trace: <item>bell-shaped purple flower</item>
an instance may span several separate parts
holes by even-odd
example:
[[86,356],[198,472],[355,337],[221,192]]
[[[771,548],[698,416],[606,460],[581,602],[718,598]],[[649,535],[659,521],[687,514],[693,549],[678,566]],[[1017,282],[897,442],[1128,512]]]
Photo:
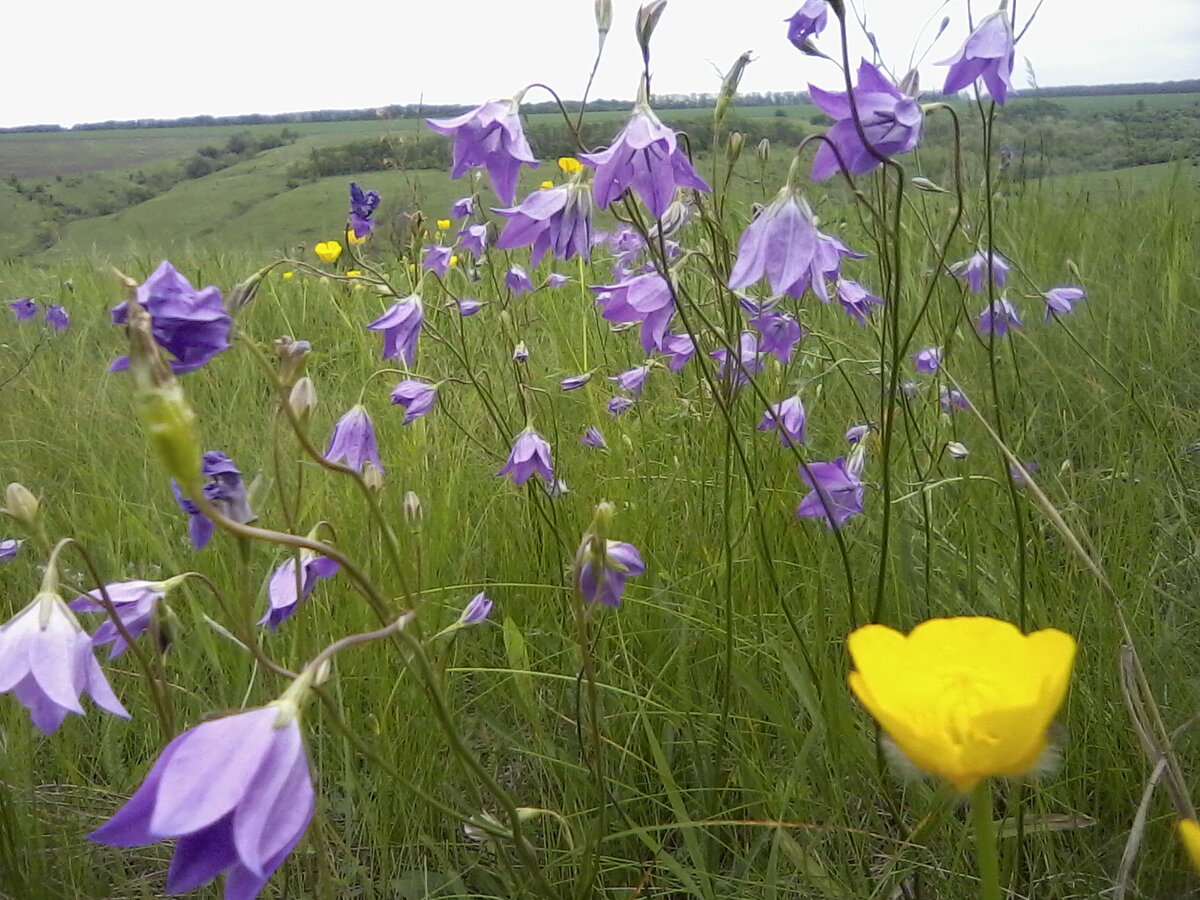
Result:
[[572,391],[584,386],[591,380],[591,373],[583,373],[581,374],[567,377],[562,379],[559,383],[560,389],[564,392]]
[[1075,286],[1054,287],[1042,294],[1046,307],[1045,321],[1062,314],[1070,314],[1073,310],[1073,304],[1086,299],[1086,293],[1082,288]]
[[982,78],[993,101],[1001,105],[1005,103],[1009,92],[1013,90],[1011,79],[1015,58],[1015,40],[1007,9],[1002,9],[983,18],[955,55],[935,64],[950,66],[943,90],[943,94],[952,95]]
[[517,436],[511,449],[508,459],[496,475],[501,476],[509,475],[515,484],[522,485],[536,474],[548,484],[553,482],[553,469],[550,446],[533,428],[527,428]]
[[422,265],[425,270],[434,272],[437,276],[444,276],[448,270],[453,253],[453,248],[448,246],[435,245],[423,249],[425,256]]
[[730,378],[735,389],[747,384],[751,375],[761,372],[764,367],[757,338],[752,332],[743,332],[739,335],[737,362],[731,362],[729,351],[723,347],[713,352],[709,355],[718,362],[717,377],[722,379]]
[[33,319],[37,316],[38,306],[36,301],[31,298],[22,298],[9,303],[10,308],[14,316],[17,321],[28,321]]
[[655,219],[662,218],[673,199],[677,188],[686,187],[708,192],[711,188],[696,172],[687,156],[678,145],[675,132],[660,121],[648,105],[639,102],[626,125],[608,149],[592,154],[581,154],[579,158],[586,165],[595,169],[594,196],[597,204],[605,209],[631,188],[638,194]]
[[365,327],[369,330],[382,331],[384,335],[383,359],[402,359],[409,366],[413,366],[424,315],[423,303],[418,295],[414,294],[395,303],[380,317]]
[[[863,134],[877,155],[885,158],[912,151],[919,142],[924,116],[919,102],[901,91],[874,66],[863,59],[858,72],[858,81],[852,92]],[[849,96],[845,93],[829,92],[810,84],[810,93],[814,103],[837,121],[826,134],[827,139],[836,147],[851,174],[860,175],[871,171],[882,164],[859,137],[859,132],[854,120]],[[823,141],[814,158],[813,180],[822,180],[839,171],[838,155]]]
[[462,219],[470,217],[475,214],[476,204],[476,198],[472,195],[456,200],[451,208],[450,217],[456,219]]
[[7,562],[15,558],[19,551],[22,542],[14,538],[0,540],[0,562]]
[[629,393],[634,397],[640,397],[646,380],[652,368],[652,363],[647,363],[610,377],[610,380],[616,382],[621,388]]
[[868,424],[856,424],[848,428],[844,434],[844,439],[852,446],[859,444],[870,431],[872,427]]
[[970,404],[963,392],[957,388],[947,386],[943,386],[939,393],[939,404],[943,413],[950,414],[956,409],[961,409],[965,410],[970,408]]
[[696,347],[693,339],[690,334],[683,333],[679,334],[669,334],[662,341],[661,351],[669,356],[667,367],[670,372],[679,373],[693,357],[696,351]]
[[760,332],[759,352],[773,354],[782,365],[789,363],[796,345],[804,335],[804,331],[794,317],[787,313],[765,312],[749,320],[750,324]]
[[479,624],[486,620],[490,614],[494,605],[492,600],[488,598],[484,592],[478,592],[469,602],[462,612],[458,621],[463,626]]
[[[167,261],[163,261],[155,272],[136,289],[136,301],[146,308],[151,318],[151,332],[154,340],[174,357],[170,362],[171,370],[178,374],[192,371],[201,367],[230,346],[228,336],[232,321],[223,304],[220,291],[213,285],[198,291]],[[124,324],[127,320],[127,300],[112,309],[112,324]],[[128,369],[128,357],[122,355],[109,366],[110,372]]]
[[645,573],[645,566],[637,548],[631,543],[608,540],[601,560],[593,558],[597,555],[587,548],[582,551],[578,575],[580,593],[589,604],[598,602],[613,608],[619,608],[627,578]]
[[476,258],[482,257],[486,252],[488,244],[488,226],[482,223],[469,225],[457,233],[459,250],[472,253]]
[[982,310],[979,316],[979,329],[981,333],[986,334],[994,332],[997,337],[1002,337],[1006,335],[1010,328],[1018,328],[1023,325],[1016,309],[1006,297],[1002,296],[997,298],[989,305]]
[[458,179],[472,166],[486,167],[495,192],[502,202],[509,204],[513,202],[520,165],[525,164],[535,169],[539,165],[526,139],[520,119],[518,102],[512,99],[490,101],[461,116],[440,120],[428,119],[427,124],[434,132],[454,139],[452,177]]
[[581,443],[594,449],[607,449],[607,444],[605,439],[599,429],[595,426],[589,426],[580,440]]
[[799,466],[800,477],[811,490],[802,500],[797,510],[797,516],[823,519],[830,530],[839,529],[851,516],[864,513],[864,488],[858,474],[848,467],[845,458],[839,458],[831,462],[815,462]]
[[509,269],[505,277],[505,284],[515,297],[533,290],[533,284],[524,268],[518,265],[514,264]]
[[435,403],[437,395],[437,387],[423,382],[411,379],[400,381],[391,392],[391,404],[402,406],[405,410],[405,414],[402,424],[406,425],[427,414]]
[[534,191],[519,205],[506,209],[492,209],[496,213],[508,219],[496,243],[498,249],[511,249],[531,245],[531,265],[536,268],[548,250],[558,259],[567,260],[577,255],[586,261],[589,257],[592,200],[587,186],[574,181],[562,186]]
[[530,354],[528,347],[524,341],[520,341],[515,347],[512,356],[513,361],[519,363],[524,363],[528,361]]
[[[974,293],[983,293],[988,275],[988,254],[980,250],[967,259],[951,264],[950,271],[953,275],[963,278]],[[992,279],[997,287],[1004,288],[1010,265],[1006,259],[998,253],[992,252],[991,257]]]
[[[171,583],[135,580],[105,585],[105,590],[114,610],[129,636],[136,639],[148,628],[157,607]],[[111,645],[109,659],[118,658],[129,646],[111,619],[106,618],[93,635],[91,641],[94,646]],[[103,595],[99,588],[72,601],[69,605],[72,610],[79,612],[108,612],[100,602]]]
[[569,282],[569,277],[560,273],[550,273],[547,277],[545,286],[551,289],[555,289],[563,286]]
[[174,497],[180,509],[188,515],[188,532],[194,548],[198,551],[204,548],[211,538],[215,529],[215,523],[202,513],[197,505],[183,494],[177,482],[171,478],[171,485]]
[[629,397],[621,396],[614,396],[609,399],[606,406],[608,412],[615,418],[619,417],[634,407],[635,401]]
[[333,463],[343,462],[348,467],[361,473],[365,464],[369,461],[381,472],[385,470],[379,456],[373,424],[365,408],[360,404],[353,407],[336,423],[324,458]]
[[470,317],[479,311],[483,305],[479,300],[471,298],[463,298],[457,301],[457,306],[460,316],[464,317]]
[[363,191],[357,183],[351,182],[350,187],[350,211],[349,216],[350,226],[356,238],[363,239],[372,232],[374,225],[372,217],[380,202],[380,194],[374,190]]
[[274,571],[268,582],[268,609],[258,624],[267,625],[273,632],[285,620],[292,615],[299,604],[308,599],[319,579],[330,577],[340,569],[340,563],[307,549],[301,549],[299,553],[301,562],[298,577],[295,555],[291,556]]
[[759,431],[777,430],[780,443],[786,447],[794,443],[805,443],[806,411],[799,396],[793,396],[770,406],[757,427]]
[[601,316],[607,321],[618,323],[641,323],[640,337],[643,350],[647,353],[662,349],[670,321],[674,313],[674,301],[670,286],[663,277],[654,272],[634,276],[625,281],[605,286],[592,286],[591,290],[596,293],[596,302],[602,308]]
[[93,841],[121,848],[141,846],[168,839],[178,838],[167,879],[166,893],[188,892],[225,872],[225,900],[254,900],[277,868],[300,841],[312,817],[315,797],[309,765],[294,706],[278,701],[270,705],[203,722],[178,736],[166,746],[141,786],[121,809],[87,837]]
[[70,323],[70,319],[69,315],[63,306],[58,304],[50,304],[47,307],[43,320],[55,330],[63,330],[69,327]]
[[219,451],[209,451],[201,456],[201,470],[203,475],[210,480],[204,487],[204,494],[226,517],[243,524],[257,519],[248,504],[248,497],[241,472],[227,455]]
[[789,41],[798,49],[804,50],[806,40],[819,34],[826,27],[828,15],[828,5],[827,0],[806,0],[798,11],[786,20],[789,24],[787,36]]
[[934,374],[940,369],[942,354],[942,347],[932,346],[920,350],[912,356],[915,370],[919,373],[930,375]]
[[30,713],[34,725],[47,734],[54,732],[69,713],[85,714],[80,702],[81,693],[88,693],[99,707],[112,714],[125,718],[130,717],[113,692],[92,651],[92,642],[60,596],[44,589],[20,612],[0,628],[0,693],[11,692]]
[[836,294],[847,315],[862,325],[866,325],[867,319],[873,311],[873,306],[883,305],[884,301],[866,290],[862,285],[854,281],[845,279],[838,279],[836,286]]

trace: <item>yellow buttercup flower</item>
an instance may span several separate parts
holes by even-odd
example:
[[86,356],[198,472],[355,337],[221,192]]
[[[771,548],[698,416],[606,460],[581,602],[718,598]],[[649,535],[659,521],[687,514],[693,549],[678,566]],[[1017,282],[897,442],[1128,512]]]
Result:
[[878,624],[867,625],[851,633],[846,644],[856,669],[849,674],[850,688],[901,751],[920,769],[944,779],[960,792],[969,793],[981,779],[991,776],[1020,776],[1035,768],[1047,747],[1047,731],[1067,692],[1076,646],[1074,638],[1058,630],[1047,629],[1024,635],[1013,624],[988,617],[931,619],[916,626],[908,635]]
[[352,278],[357,278],[361,276],[361,271],[356,269],[346,271],[346,276]]
[[436,225],[439,230],[446,231],[451,228],[451,221],[447,219],[440,219],[436,221]]
[[294,276],[294,271],[286,271],[282,273],[282,279],[287,280],[291,280]]
[[1177,830],[1189,861],[1194,870],[1200,873],[1200,823],[1190,819],[1185,819],[1178,822]]
[[337,260],[341,254],[343,249],[341,244],[335,240],[331,240],[316,244],[314,250],[317,256],[325,263],[331,263]]
[[540,187],[544,189],[556,187],[553,181],[546,180],[546,181],[541,182]]
[[570,174],[574,174],[578,172],[583,168],[583,164],[574,157],[569,156],[559,158],[557,162],[560,169],[565,173]]
[[352,229],[347,229],[346,233],[346,237],[348,244],[355,245],[359,245],[365,243],[368,236],[358,237]]

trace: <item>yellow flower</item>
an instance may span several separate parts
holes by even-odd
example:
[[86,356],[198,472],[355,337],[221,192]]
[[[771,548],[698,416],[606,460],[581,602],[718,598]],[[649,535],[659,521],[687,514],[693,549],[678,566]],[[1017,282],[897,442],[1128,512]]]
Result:
[[1065,697],[1076,647],[1073,637],[1051,628],[1024,635],[1013,624],[988,617],[962,617],[928,620],[916,626],[908,636],[880,624],[867,625],[850,634],[847,645],[856,669],[849,674],[850,688],[901,751],[919,768],[949,782],[957,790],[967,794],[983,777],[1020,776],[1035,768],[1047,745],[1047,729]]
[[578,172],[583,168],[583,164],[577,159],[570,156],[559,158],[557,162],[559,167],[564,173],[571,174]]
[[318,257],[325,263],[331,263],[337,260],[341,254],[343,249],[341,244],[335,240],[331,240],[316,244],[314,250]]
[[458,264],[458,259],[457,255],[451,255],[449,262],[449,266],[453,267]]
[[1178,822],[1178,833],[1190,863],[1195,870],[1200,872],[1200,823],[1190,819],[1185,819]]
[[436,221],[436,225],[439,230],[446,231],[451,228],[451,221],[447,219],[440,219]]
[[357,278],[361,276],[361,271],[356,269],[346,271],[346,276],[350,278]]
[[555,187],[554,182],[549,180],[541,182],[540,187],[543,189],[551,188]]
[[282,279],[287,280],[291,280],[294,276],[294,271],[286,271],[282,273]]

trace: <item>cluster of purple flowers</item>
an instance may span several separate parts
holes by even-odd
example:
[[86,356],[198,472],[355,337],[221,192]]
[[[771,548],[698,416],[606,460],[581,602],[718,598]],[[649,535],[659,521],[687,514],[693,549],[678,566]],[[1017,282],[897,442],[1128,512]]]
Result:
[[[35,319],[39,308],[37,302],[31,298],[23,298],[9,302],[10,309],[17,321],[31,321]],[[57,304],[47,304],[44,315],[44,322],[56,330],[63,330],[70,326],[70,318],[64,306]]]

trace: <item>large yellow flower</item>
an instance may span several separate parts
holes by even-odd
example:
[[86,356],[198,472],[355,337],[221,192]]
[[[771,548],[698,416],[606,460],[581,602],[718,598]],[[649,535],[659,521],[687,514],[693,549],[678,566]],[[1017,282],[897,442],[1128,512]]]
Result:
[[917,767],[941,778],[965,794],[984,777],[1022,775],[1035,768],[1047,745],[1047,731],[1066,694],[1076,647],[1073,637],[1052,628],[1025,635],[1010,623],[986,617],[931,619],[916,626],[908,636],[877,623],[861,627],[849,636],[847,645],[856,669],[849,674],[849,686],[897,746]]
[[1178,822],[1178,833],[1190,863],[1195,871],[1200,872],[1200,824],[1191,819],[1184,819]]
[[571,174],[578,172],[583,168],[583,164],[576,158],[571,156],[559,157],[557,161],[559,167],[564,173]]
[[325,263],[331,263],[337,260],[342,252],[342,246],[337,240],[330,240],[316,244],[314,250],[318,257]]

